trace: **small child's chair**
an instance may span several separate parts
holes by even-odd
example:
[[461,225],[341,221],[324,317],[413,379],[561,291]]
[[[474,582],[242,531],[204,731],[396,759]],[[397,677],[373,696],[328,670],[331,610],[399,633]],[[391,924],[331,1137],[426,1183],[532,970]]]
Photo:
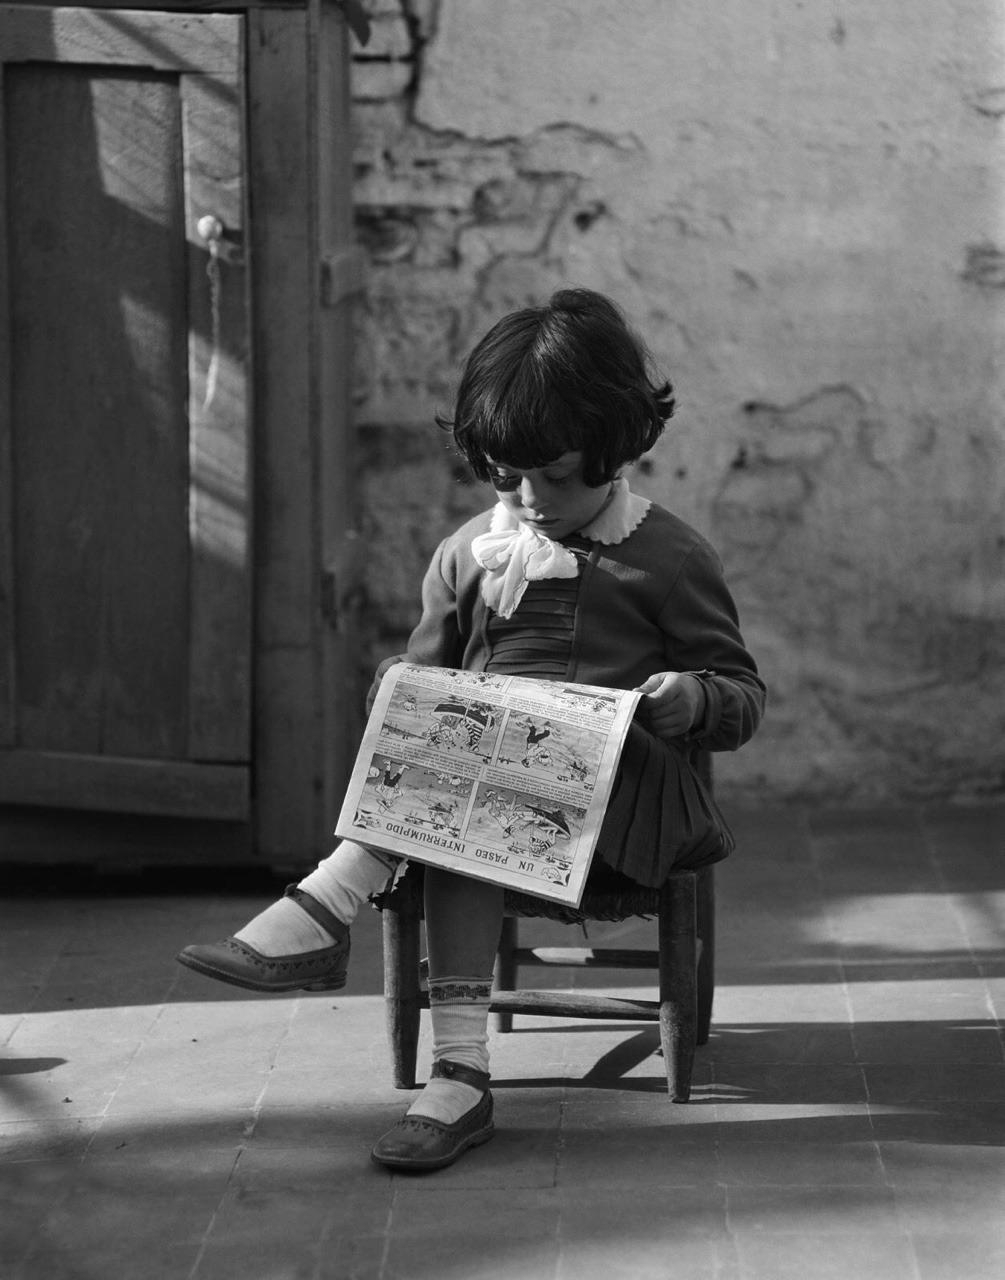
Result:
[[[496,964],[491,1006],[498,1032],[510,1031],[514,1014],[628,1021],[658,1021],[670,1097],[675,1103],[689,1100],[695,1047],[708,1041],[714,992],[714,868],[673,872],[661,889],[644,888],[608,871],[596,861],[578,910],[515,891],[506,891],[504,921]],[[414,1088],[421,1009],[428,1008],[428,996],[422,988],[426,962],[420,958],[420,926],[422,915],[422,869],[415,863],[382,901],[385,1005],[395,1087]],[[658,949],[522,948],[517,944],[519,917],[544,917],[569,923],[649,917],[657,921]],[[652,969],[658,972],[658,1001],[649,1001],[571,991],[520,990],[517,986],[520,965]],[[706,782],[711,781],[707,753],[699,765]]]

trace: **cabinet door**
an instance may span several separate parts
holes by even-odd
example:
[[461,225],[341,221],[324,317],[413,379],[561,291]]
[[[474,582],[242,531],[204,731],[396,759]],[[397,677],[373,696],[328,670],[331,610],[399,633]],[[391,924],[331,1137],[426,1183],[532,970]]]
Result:
[[192,14],[0,7],[0,803],[238,819],[248,815],[251,657],[248,354],[241,112],[242,17]]

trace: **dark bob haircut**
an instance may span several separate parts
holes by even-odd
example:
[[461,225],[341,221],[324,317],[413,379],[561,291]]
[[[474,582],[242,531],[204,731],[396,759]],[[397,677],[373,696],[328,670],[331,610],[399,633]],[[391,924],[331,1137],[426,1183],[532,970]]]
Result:
[[612,480],[624,464],[634,461],[653,447],[675,407],[671,383],[654,381],[648,374],[646,350],[629,328],[619,309],[604,296],[581,288],[556,292],[546,305],[514,312],[500,320],[475,347],[464,366],[453,419],[438,418],[439,425],[452,431],[456,444],[479,479],[491,483],[492,473],[488,459],[522,470],[543,467],[566,453],[580,450],[584,458],[583,481],[594,488]]

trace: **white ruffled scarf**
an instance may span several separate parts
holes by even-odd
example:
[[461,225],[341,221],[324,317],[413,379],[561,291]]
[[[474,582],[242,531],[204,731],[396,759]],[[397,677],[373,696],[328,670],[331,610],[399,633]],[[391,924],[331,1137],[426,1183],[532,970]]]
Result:
[[[510,618],[520,603],[528,582],[551,578],[575,578],[578,574],[578,561],[572,552],[531,526],[517,520],[509,508],[500,502],[494,508],[489,530],[472,539],[472,554],[484,571],[480,590],[486,604],[503,618]],[[613,483],[611,496],[596,517],[578,532],[583,538],[606,545],[615,545],[625,540],[644,519],[651,506],[650,501],[632,493],[626,480],[618,477]]]

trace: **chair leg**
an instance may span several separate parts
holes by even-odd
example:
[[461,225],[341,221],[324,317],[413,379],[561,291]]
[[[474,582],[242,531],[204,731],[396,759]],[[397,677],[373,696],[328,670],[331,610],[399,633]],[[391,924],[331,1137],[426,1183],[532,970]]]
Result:
[[420,1021],[420,922],[419,891],[415,878],[406,873],[395,891],[398,902],[396,909],[386,909],[382,912],[385,1012],[388,1036],[392,1059],[393,1082],[396,1088],[410,1089],[416,1086],[416,1068]]
[[662,891],[659,920],[659,1020],[661,1045],[666,1065],[669,1095],[674,1102],[685,1102],[689,1099],[696,1041],[697,1011],[696,968],[696,877],[694,873],[681,873],[670,877]]
[[[499,944],[494,967],[493,989],[497,991],[510,991],[516,989],[517,967],[515,954],[518,943],[518,922],[516,918],[508,916],[503,918]],[[511,1012],[498,1012],[492,1014],[492,1025],[494,1030],[501,1033],[507,1033],[512,1030],[513,1016]]]
[[701,945],[698,955],[697,972],[697,1045],[705,1045],[709,1040],[715,984],[715,876],[714,865],[698,872],[696,905],[697,919],[697,932]]

